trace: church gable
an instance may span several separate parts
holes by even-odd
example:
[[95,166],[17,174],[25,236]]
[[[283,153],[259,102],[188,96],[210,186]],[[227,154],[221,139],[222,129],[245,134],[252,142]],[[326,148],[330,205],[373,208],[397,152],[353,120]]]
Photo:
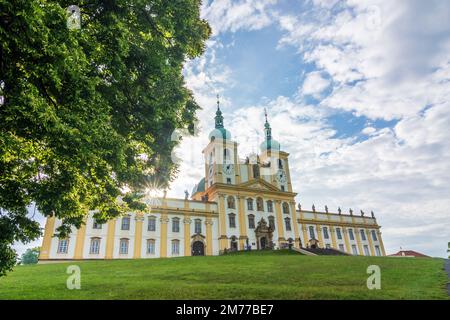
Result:
[[243,187],[244,188],[260,190],[267,191],[280,191],[279,189],[267,182],[261,179],[253,179],[253,180],[240,184],[239,187]]

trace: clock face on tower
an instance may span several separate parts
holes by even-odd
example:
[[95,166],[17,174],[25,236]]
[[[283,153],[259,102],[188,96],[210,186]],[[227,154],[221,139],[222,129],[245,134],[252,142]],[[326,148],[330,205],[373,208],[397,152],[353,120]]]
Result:
[[234,165],[232,164],[224,164],[223,166],[223,170],[226,175],[231,175],[233,173]]
[[286,175],[284,171],[280,169],[277,173],[276,176],[277,181],[281,183],[285,183],[286,181]]

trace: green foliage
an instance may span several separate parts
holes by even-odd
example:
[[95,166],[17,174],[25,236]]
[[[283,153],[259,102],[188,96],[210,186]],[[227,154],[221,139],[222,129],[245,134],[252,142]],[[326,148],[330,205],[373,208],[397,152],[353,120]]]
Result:
[[28,264],[35,264],[39,261],[38,260],[40,249],[41,248],[37,247],[35,248],[31,248],[27,249],[25,253],[23,253],[20,260],[21,264],[27,265]]
[[[67,280],[66,267],[71,263],[45,264],[29,266],[18,266],[13,274],[0,279],[0,299],[185,299],[189,300],[202,299],[253,299],[258,300],[273,299],[449,299],[446,290],[447,275],[443,269],[444,259],[335,256],[307,256],[285,251],[253,251],[249,252],[210,257],[189,257],[153,259],[98,261],[77,262],[81,269],[82,290],[67,290],[65,284]],[[378,265],[381,270],[381,290],[368,290],[367,285],[367,268],[371,265]]]
[[200,0],[186,0],[78,1],[82,17],[81,30],[69,30],[66,25],[66,8],[74,1],[22,0],[0,0],[0,95],[4,98],[0,113],[0,275],[12,268],[15,258],[9,246],[15,241],[27,242],[40,236],[39,225],[27,216],[27,206],[34,202],[42,214],[61,218],[64,224],[57,230],[62,237],[68,234],[71,226],[80,227],[89,209],[98,209],[97,219],[104,220],[118,216],[128,208],[117,201],[125,189],[136,193],[148,184],[156,184],[163,189],[174,177],[178,169],[169,157],[176,143],[169,140],[174,128],[192,127],[198,106],[184,83],[182,72],[184,60],[201,55],[211,31],[206,21],[199,19]]

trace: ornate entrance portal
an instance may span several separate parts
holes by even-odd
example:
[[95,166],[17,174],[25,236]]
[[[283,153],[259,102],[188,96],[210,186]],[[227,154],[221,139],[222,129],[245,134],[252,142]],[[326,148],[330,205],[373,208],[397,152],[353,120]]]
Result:
[[194,241],[192,245],[192,256],[203,256],[204,254],[204,243],[201,241]]
[[255,228],[255,233],[257,241],[257,248],[258,250],[265,249],[272,249],[272,244],[273,230],[269,225],[268,227],[267,223],[264,218],[261,218],[256,229]]

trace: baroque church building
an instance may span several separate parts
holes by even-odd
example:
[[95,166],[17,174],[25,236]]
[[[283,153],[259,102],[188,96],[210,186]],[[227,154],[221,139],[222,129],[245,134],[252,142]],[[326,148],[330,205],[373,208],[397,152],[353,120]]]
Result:
[[218,255],[228,251],[291,248],[306,254],[338,254],[384,256],[385,252],[379,226],[373,214],[365,216],[363,212],[355,216],[351,209],[349,214],[343,214],[339,208],[337,213],[317,211],[314,206],[309,210],[305,210],[296,202],[290,174],[289,153],[281,150],[280,143],[273,139],[270,125],[266,118],[264,127],[265,139],[261,144],[259,154],[241,160],[238,156],[238,143],[232,140],[230,132],[224,127],[222,114],[218,102],[214,129],[209,136],[209,142],[202,152],[205,161],[204,176],[194,188],[189,200],[187,191],[184,199],[163,197],[149,200],[146,212],[130,212],[126,215],[103,224],[97,223],[90,213],[81,229],[74,229],[69,238],[61,239],[54,237],[55,230],[62,223],[53,217],[47,219],[39,258],[40,262],[56,260],[105,259],[123,259],[169,257],[200,255]]

